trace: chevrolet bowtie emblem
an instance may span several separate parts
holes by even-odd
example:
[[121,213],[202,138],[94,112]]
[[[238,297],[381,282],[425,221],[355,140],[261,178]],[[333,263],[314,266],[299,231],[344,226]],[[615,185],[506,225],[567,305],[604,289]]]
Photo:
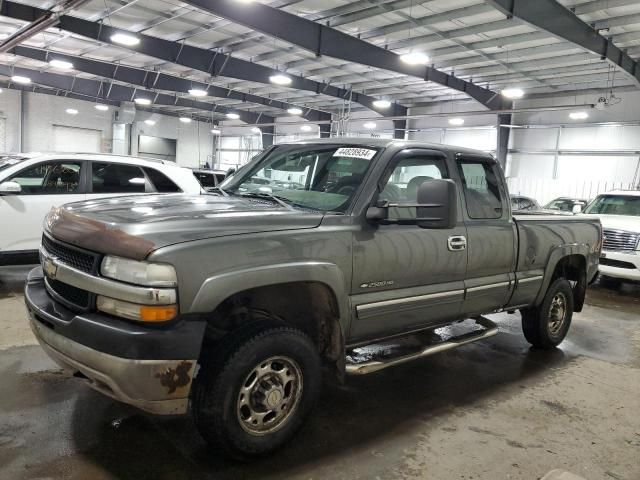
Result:
[[48,257],[44,259],[43,266],[43,270],[48,277],[54,279],[55,279],[57,272],[57,266],[54,262],[54,261],[55,260],[50,257]]

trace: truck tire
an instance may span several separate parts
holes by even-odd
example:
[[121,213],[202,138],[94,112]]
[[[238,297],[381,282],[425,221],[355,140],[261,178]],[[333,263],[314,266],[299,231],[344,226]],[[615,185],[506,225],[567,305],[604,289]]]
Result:
[[541,304],[537,307],[521,311],[523,333],[529,343],[538,348],[550,349],[560,344],[564,339],[569,329],[571,323],[574,305],[573,294],[570,282],[563,278],[559,278],[550,285]]
[[225,339],[225,354],[217,356],[204,357],[201,362],[201,368],[195,380],[192,398],[192,409],[196,426],[201,434],[214,450],[221,451],[239,460],[247,460],[267,454],[280,447],[294,436],[315,404],[320,391],[322,375],[320,357],[311,339],[304,333],[296,329],[284,326],[262,326],[254,325]]

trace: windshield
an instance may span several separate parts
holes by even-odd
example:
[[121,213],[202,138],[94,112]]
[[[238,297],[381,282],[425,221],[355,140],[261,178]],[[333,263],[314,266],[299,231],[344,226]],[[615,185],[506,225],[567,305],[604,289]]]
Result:
[[601,195],[596,198],[589,206],[586,210],[586,213],[591,214],[622,215],[629,216],[640,216],[640,196],[622,195]]
[[0,155],[0,171],[10,167],[19,163],[27,159],[28,158],[23,156],[17,155]]
[[355,193],[361,184],[373,157],[378,153],[378,149],[366,147],[353,147],[338,145],[285,145],[277,147],[260,160],[252,168],[239,170],[230,182],[222,186],[226,193],[240,195],[271,195],[291,205],[324,211],[344,212],[348,208]]

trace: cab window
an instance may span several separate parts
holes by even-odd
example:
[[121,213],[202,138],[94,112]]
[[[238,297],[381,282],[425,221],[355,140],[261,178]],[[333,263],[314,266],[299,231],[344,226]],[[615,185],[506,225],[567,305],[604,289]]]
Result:
[[136,166],[117,163],[111,163],[93,162],[92,179],[92,188],[93,193],[144,193],[146,190],[146,178],[142,170]]
[[464,192],[468,215],[473,219],[497,219],[502,217],[502,203],[499,180],[495,167],[489,163],[479,161],[462,159],[459,163],[459,166]]

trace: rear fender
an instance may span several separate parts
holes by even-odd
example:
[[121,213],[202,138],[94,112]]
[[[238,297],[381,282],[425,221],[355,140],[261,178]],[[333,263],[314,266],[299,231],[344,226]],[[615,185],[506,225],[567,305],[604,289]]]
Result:
[[584,258],[585,262],[585,266],[588,266],[588,259],[591,252],[591,247],[586,244],[579,244],[567,244],[558,246],[552,249],[546,267],[542,284],[535,301],[536,306],[541,304],[548,289],[552,281],[557,267],[560,261],[570,255],[578,255]]

